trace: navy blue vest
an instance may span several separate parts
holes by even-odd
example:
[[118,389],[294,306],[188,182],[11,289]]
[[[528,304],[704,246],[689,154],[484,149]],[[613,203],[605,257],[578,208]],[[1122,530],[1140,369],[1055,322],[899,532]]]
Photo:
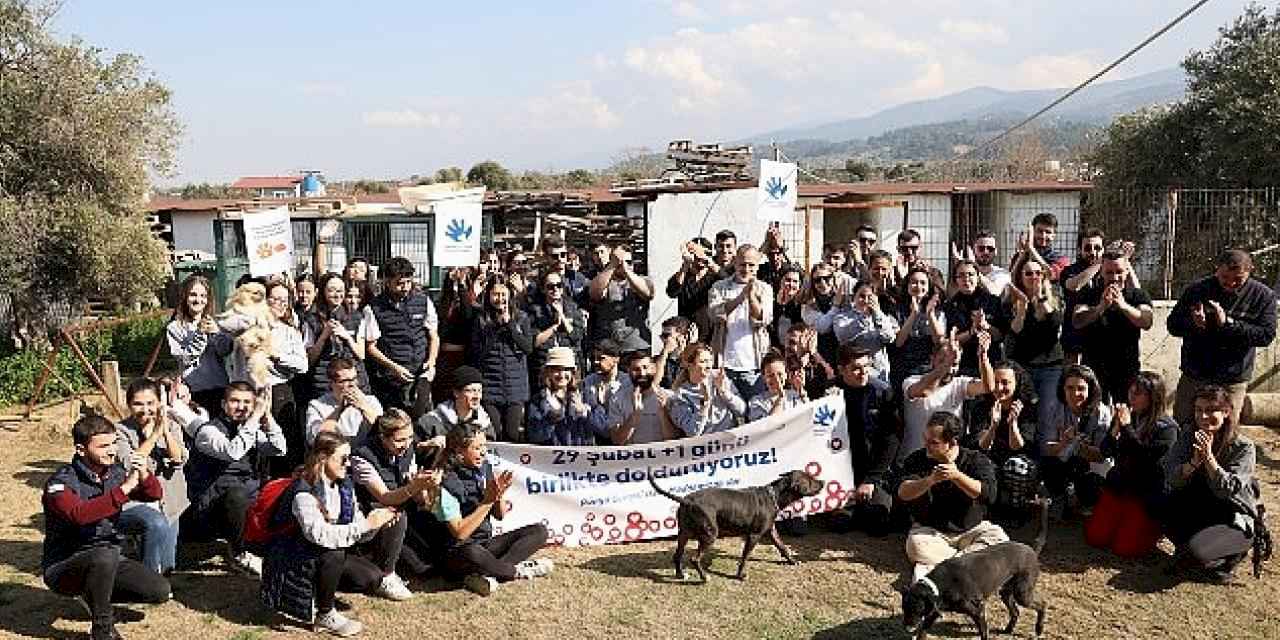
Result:
[[[228,461],[215,458],[200,451],[194,446],[194,437],[187,443],[191,455],[184,469],[187,483],[187,491],[190,502],[198,509],[203,509],[213,497],[206,495],[215,482],[224,475],[240,479],[246,484],[256,484],[256,474],[258,454],[258,447],[254,447],[240,459],[236,461]],[[216,428],[215,422],[226,425],[228,440],[237,437],[240,426],[229,422],[226,416],[199,426],[196,435],[203,429]]]
[[[45,536],[41,566],[42,572],[50,566],[70,557],[82,549],[99,546],[117,546],[122,542],[115,526],[119,517],[119,509],[113,516],[81,526],[62,519],[46,509],[45,514]],[[62,491],[74,491],[83,501],[91,500],[113,490],[124,482],[126,475],[125,467],[118,463],[108,468],[102,481],[90,469],[78,454],[70,463],[59,468],[48,480],[45,485],[46,500],[50,497],[49,488],[58,485],[63,485]]]
[[[370,434],[363,443],[353,449],[352,454],[363,459],[372,466],[388,491],[392,491],[409,483],[409,471],[415,452],[412,446],[403,454],[397,458],[385,449],[380,439]],[[356,492],[360,505],[367,510],[382,506],[363,485],[356,486]]]
[[[370,305],[379,327],[380,336],[376,344],[379,351],[397,364],[406,368],[412,373],[418,373],[426,359],[428,342],[426,330],[424,326],[428,312],[432,305],[431,300],[423,293],[415,288],[405,300],[397,304],[385,293],[374,298]],[[379,376],[389,378],[388,372],[379,369]]]
[[[491,481],[492,473],[490,464],[486,462],[478,469],[460,465],[449,465],[442,480],[442,487],[458,500],[461,514],[464,518],[476,510],[483,499],[487,482]],[[492,536],[491,516],[487,516],[467,541],[452,541],[454,546],[472,542],[484,542]]]

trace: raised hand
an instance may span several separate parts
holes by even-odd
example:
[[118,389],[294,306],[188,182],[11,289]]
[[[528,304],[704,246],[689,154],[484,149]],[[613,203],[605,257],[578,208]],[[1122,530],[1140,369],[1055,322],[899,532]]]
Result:
[[1191,317],[1194,325],[1200,329],[1205,329],[1207,326],[1207,315],[1203,304],[1197,303],[1191,308]]
[[1227,316],[1225,311],[1221,305],[1216,301],[1211,300],[1208,302],[1209,308],[1208,313],[1209,313],[1218,327],[1225,326],[1227,320]]

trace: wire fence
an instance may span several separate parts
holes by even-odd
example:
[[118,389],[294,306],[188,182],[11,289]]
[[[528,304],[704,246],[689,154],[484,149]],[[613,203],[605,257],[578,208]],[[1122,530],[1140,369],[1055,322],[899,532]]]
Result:
[[1270,283],[1280,270],[1280,188],[1240,189],[1096,190],[1086,196],[1082,212],[1085,225],[1102,229],[1109,239],[1125,239],[1135,242],[1135,269],[1146,290],[1155,298],[1175,299],[1186,285],[1212,272],[1216,256],[1225,249],[1236,248],[1250,251],[1254,257],[1254,276]]

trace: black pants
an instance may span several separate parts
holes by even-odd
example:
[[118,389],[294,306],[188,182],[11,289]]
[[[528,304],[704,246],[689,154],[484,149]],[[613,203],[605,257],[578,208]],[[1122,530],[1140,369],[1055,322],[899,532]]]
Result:
[[256,498],[258,485],[246,483],[243,478],[235,476],[223,476],[218,479],[208,491],[213,493],[211,498],[204,502],[203,508],[197,508],[194,504],[182,514],[180,525],[180,536],[197,539],[210,539],[223,538],[229,543],[232,553],[237,555],[241,550],[241,538],[248,510]]
[[1091,506],[1096,503],[1101,494],[1103,479],[1090,471],[1089,462],[1078,456],[1073,456],[1065,462],[1056,457],[1048,456],[1041,459],[1038,464],[1040,477],[1049,493],[1054,499],[1059,499],[1064,495],[1069,484],[1073,484],[1077,498],[1082,506]]
[[532,524],[491,538],[483,542],[470,542],[451,548],[446,554],[444,563],[447,573],[457,580],[472,574],[478,574],[496,578],[501,581],[510,581],[516,578],[515,565],[529,558],[547,542],[548,531],[542,524]]
[[340,586],[343,591],[351,593],[369,593],[376,589],[382,580],[383,574],[378,567],[366,559],[343,549],[325,551],[319,558],[313,585],[316,615],[322,614],[334,609],[336,593]]
[[417,378],[409,383],[402,383],[379,376],[372,380],[374,394],[385,410],[392,408],[397,408],[406,411],[414,422],[433,408],[431,400],[431,383],[424,378]]
[[119,548],[114,545],[84,549],[64,560],[48,567],[44,573],[44,581],[51,590],[64,595],[83,596],[90,609],[93,627],[105,627],[114,623],[113,602],[163,603],[170,598],[171,588],[168,580],[137,561],[123,557]]
[[496,437],[509,442],[522,443],[526,441],[525,434],[525,403],[502,403],[482,402],[482,406],[489,417]]
[[360,546],[361,555],[368,559],[371,563],[378,567],[383,575],[389,574],[393,572],[401,556],[408,527],[408,518],[402,516],[393,524],[382,527],[371,540]]
[[285,455],[268,458],[267,467],[268,474],[273,478],[282,478],[292,473],[295,468],[302,463],[302,456],[307,450],[307,444],[303,435],[302,418],[298,414],[298,402],[293,393],[293,386],[286,381],[271,387],[271,417],[274,418],[284,436],[286,446]]

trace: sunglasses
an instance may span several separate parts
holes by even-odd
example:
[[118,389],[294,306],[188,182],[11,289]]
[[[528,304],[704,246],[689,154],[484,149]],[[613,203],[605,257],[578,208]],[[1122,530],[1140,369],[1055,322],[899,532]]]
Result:
[[899,251],[904,252],[915,252],[920,249],[920,245],[898,245]]
[[544,283],[543,288],[548,291],[560,289],[563,285],[563,283],[559,281],[551,281]]
[[975,251],[984,253],[991,252],[996,252],[996,246],[990,246],[980,245],[973,247]]
[[563,259],[568,255],[566,251],[552,251],[549,255],[554,258],[559,259]]
[[834,275],[822,275],[820,276],[815,276],[814,278],[815,282],[824,283],[830,283],[834,281]]
[[1087,244],[1082,248],[1086,251],[1091,252],[1102,252],[1104,248],[1102,244]]
[[874,244],[877,242],[877,238],[873,237],[858,237],[858,242],[865,244]]

